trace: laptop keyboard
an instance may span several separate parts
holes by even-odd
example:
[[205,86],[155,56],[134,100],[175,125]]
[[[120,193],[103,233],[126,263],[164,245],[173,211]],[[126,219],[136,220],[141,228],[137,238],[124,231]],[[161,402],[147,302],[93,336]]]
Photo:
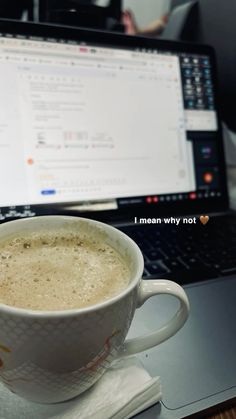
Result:
[[195,225],[135,225],[119,228],[125,233],[133,239],[139,246],[143,254],[145,263],[144,275],[144,279],[163,278],[174,280],[182,285],[223,276],[236,274],[236,217],[230,216],[224,216],[211,218],[207,225],[203,226],[200,221]]

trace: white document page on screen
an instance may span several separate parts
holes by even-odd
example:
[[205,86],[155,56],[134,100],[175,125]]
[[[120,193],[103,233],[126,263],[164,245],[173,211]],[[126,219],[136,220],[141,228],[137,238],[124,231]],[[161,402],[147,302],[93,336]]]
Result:
[[180,69],[178,58],[170,55],[152,54],[101,48],[81,48],[75,45],[49,44],[45,42],[27,41],[22,45],[20,40],[8,40],[7,49],[1,48],[0,85],[2,93],[0,100],[1,113],[0,130],[0,171],[1,179],[7,179],[7,183],[2,189],[0,205],[33,204],[55,202],[71,202],[85,200],[136,196],[153,194],[187,192],[195,189],[195,182],[193,170],[193,153],[189,152],[190,144],[186,138]]

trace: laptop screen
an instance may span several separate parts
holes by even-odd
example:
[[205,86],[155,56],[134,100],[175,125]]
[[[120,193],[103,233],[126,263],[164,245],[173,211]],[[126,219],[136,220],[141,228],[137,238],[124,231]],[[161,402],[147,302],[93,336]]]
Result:
[[0,33],[0,86],[1,90],[0,175],[4,183],[0,197],[0,207],[78,204],[84,208],[113,209],[124,206],[156,204],[164,202],[205,199],[221,197],[222,187],[219,171],[218,126],[210,57],[205,54],[166,50],[155,48],[123,47],[58,38],[40,37],[18,34]]

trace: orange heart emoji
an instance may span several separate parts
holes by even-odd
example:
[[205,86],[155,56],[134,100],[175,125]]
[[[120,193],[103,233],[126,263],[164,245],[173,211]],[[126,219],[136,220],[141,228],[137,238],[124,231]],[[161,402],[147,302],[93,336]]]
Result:
[[206,225],[207,224],[209,220],[209,216],[205,215],[201,215],[203,216],[200,216],[200,222],[204,225]]

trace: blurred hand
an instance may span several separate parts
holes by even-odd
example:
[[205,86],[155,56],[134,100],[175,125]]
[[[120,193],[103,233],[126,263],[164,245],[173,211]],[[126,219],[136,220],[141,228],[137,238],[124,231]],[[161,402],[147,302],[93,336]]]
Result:
[[135,20],[133,13],[129,10],[125,10],[122,14],[122,22],[125,28],[125,33],[131,35],[135,35],[139,33],[139,29]]

